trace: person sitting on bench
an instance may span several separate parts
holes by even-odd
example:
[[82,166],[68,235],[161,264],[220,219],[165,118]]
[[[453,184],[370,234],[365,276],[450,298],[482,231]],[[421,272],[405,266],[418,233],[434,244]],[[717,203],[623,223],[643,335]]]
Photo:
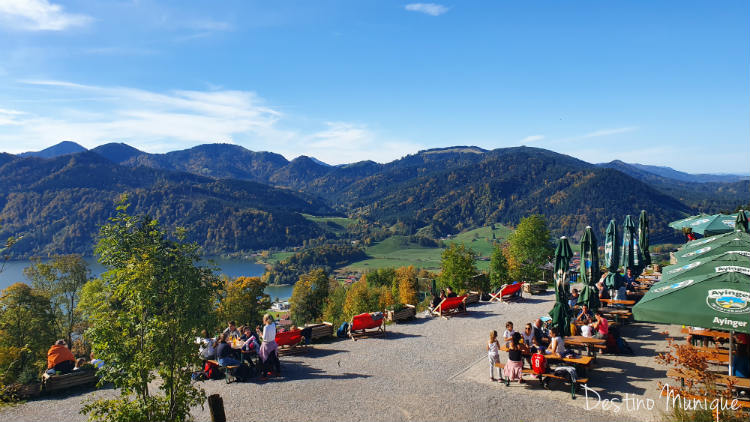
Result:
[[589,309],[587,304],[583,304],[580,312],[576,318],[576,322],[581,322],[579,323],[587,324],[593,321],[594,317],[593,314],[590,309]]
[[236,366],[240,365],[240,361],[233,357],[233,352],[231,347],[226,341],[226,335],[222,333],[219,336],[217,342],[218,346],[216,348],[216,355],[219,365],[226,367],[232,366]]
[[593,327],[595,331],[594,338],[601,339],[606,339],[609,332],[609,325],[608,321],[602,314],[599,309],[595,314],[596,322],[593,323]]
[[66,341],[61,339],[56,341],[54,345],[49,350],[47,355],[48,363],[48,370],[54,370],[64,374],[69,373],[74,369],[75,363],[75,358],[67,346]]

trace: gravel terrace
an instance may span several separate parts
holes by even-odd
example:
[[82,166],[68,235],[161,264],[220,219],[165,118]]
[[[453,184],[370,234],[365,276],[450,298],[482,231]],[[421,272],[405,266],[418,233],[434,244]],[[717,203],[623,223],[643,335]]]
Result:
[[[307,355],[282,357],[283,377],[260,382],[226,384],[222,381],[208,381],[200,383],[208,394],[219,393],[223,397],[228,421],[471,421],[504,420],[547,421],[553,420],[600,421],[658,420],[665,403],[659,396],[657,381],[670,382],[665,376],[666,370],[653,359],[666,345],[665,337],[660,333],[668,329],[674,334],[679,334],[679,328],[640,323],[630,324],[623,329],[624,335],[636,352],[635,356],[600,355],[590,375],[589,387],[606,399],[615,399],[618,406],[602,411],[592,392],[588,399],[583,395],[572,401],[567,384],[553,385],[551,390],[544,390],[533,380],[525,385],[513,384],[509,387],[490,381],[485,346],[489,331],[494,329],[501,333],[507,320],[513,321],[517,328],[550,310],[555,296],[549,292],[545,295],[529,296],[521,303],[483,303],[469,307],[469,314],[448,319],[426,318],[421,314],[413,322],[387,326],[387,337],[364,338],[358,341],[338,340],[315,345]],[[0,421],[84,421],[86,416],[78,414],[82,399],[116,394],[111,388],[98,391],[75,391],[0,409]],[[655,400],[655,410],[630,411],[622,401],[626,395]],[[193,409],[196,420],[209,421],[208,407]]]

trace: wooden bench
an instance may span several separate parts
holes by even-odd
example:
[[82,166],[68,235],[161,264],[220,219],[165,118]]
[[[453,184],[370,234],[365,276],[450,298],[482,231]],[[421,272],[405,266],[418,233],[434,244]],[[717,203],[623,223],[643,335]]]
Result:
[[311,328],[311,335],[310,340],[312,341],[320,339],[324,339],[329,338],[333,336],[333,324],[329,322],[324,322],[320,324],[307,324],[304,328]]
[[[717,385],[727,386],[731,383],[734,387],[738,387],[744,389],[750,389],[750,378],[744,378],[719,374],[714,374],[714,380]],[[694,371],[671,368],[667,372],[667,376],[672,378],[679,379],[683,388],[685,385],[685,380],[689,380],[695,382],[700,382],[700,378]]]
[[596,356],[597,350],[602,350],[606,349],[606,340],[589,337],[577,336],[569,336],[564,339],[566,347],[577,348],[585,348],[587,351],[589,356],[592,356],[596,361]]
[[231,370],[235,369],[239,367],[239,365],[234,365],[226,366],[226,367],[219,364],[218,360],[209,360],[207,361],[215,365],[220,369],[221,369],[224,374],[224,378],[226,383],[229,384],[234,381],[236,381],[236,378],[231,374]]
[[82,386],[94,386],[99,380],[95,370],[78,370],[66,374],[54,375],[50,375],[46,373],[42,376],[42,391],[47,392],[51,392],[60,391]]
[[[571,382],[568,378],[556,375],[552,372],[548,372],[541,375],[534,373],[532,369],[524,368],[522,370],[522,375],[531,375],[535,377],[539,380],[541,386],[546,389],[550,389],[549,385],[551,379],[561,380],[566,382],[570,382],[571,386],[571,398],[575,400],[576,398],[576,390],[580,385],[588,383],[588,378],[577,378],[575,382]],[[505,366],[504,364],[499,362],[494,365],[501,369],[501,380],[506,386],[510,386],[510,379],[504,377],[503,370]]]
[[465,303],[467,305],[478,303],[479,303],[480,299],[480,293],[476,291],[470,291],[467,295]]
[[600,302],[609,305],[623,305],[627,307],[632,307],[637,302],[634,300],[624,300],[604,299],[600,299]]

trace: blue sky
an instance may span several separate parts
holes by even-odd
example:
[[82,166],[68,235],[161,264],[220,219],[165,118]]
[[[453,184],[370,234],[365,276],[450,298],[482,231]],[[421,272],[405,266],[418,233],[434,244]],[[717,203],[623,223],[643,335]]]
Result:
[[149,152],[163,152],[211,142],[233,142],[254,150],[272,150],[291,158],[304,153],[334,164],[369,159],[388,161],[425,148],[470,144],[490,148],[524,145],[543,147],[594,162],[617,160],[669,166],[691,172],[750,172],[750,114],[748,72],[750,9],[747,1],[698,2],[686,1],[472,1],[425,3],[402,1],[176,1],[0,0],[0,150],[11,152],[39,149],[66,139],[91,147],[110,141],[125,142]]

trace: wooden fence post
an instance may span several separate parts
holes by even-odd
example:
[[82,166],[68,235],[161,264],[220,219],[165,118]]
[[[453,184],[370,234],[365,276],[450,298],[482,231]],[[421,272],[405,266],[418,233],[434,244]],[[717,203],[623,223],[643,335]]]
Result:
[[226,418],[224,409],[223,400],[219,394],[213,394],[208,397],[208,404],[211,416],[211,422],[226,422]]

